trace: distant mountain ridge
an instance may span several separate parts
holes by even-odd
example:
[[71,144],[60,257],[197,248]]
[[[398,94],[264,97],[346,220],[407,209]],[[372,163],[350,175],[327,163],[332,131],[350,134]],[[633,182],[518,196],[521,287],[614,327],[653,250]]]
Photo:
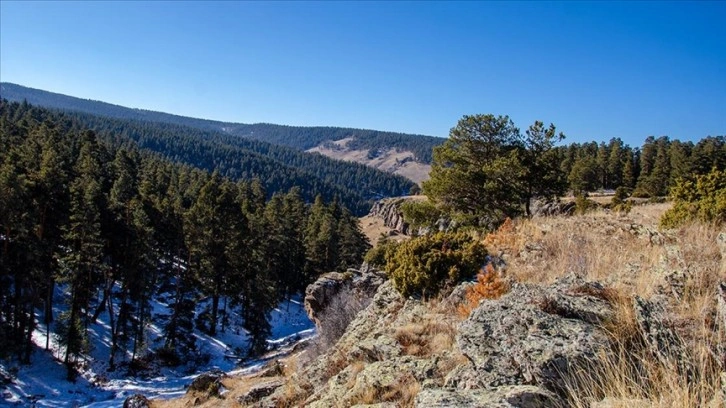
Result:
[[[361,164],[335,160],[323,155],[307,153],[291,147],[278,145],[258,140],[240,137],[219,131],[205,130],[190,126],[139,119],[119,118],[87,113],[78,110],[51,108],[44,105],[43,109],[58,113],[83,128],[93,130],[103,139],[114,145],[132,144],[143,150],[154,152],[171,161],[210,171],[215,171],[234,180],[260,179],[268,195],[287,192],[294,187],[299,187],[303,198],[310,203],[320,194],[327,202],[336,198],[355,215],[361,216],[367,213],[375,199],[406,194],[415,186],[413,182],[401,176],[384,172]],[[0,97],[5,101],[11,94],[4,84]],[[123,108],[129,113],[134,110]]]
[[444,138],[372,130],[336,127],[309,127],[280,125],[263,123],[249,124],[236,123],[194,118],[154,111],[124,107],[104,102],[80,98],[27,87],[3,81],[0,85],[0,97],[13,101],[21,102],[25,100],[34,105],[57,109],[88,113],[95,115],[114,118],[139,120],[172,124],[192,127],[202,130],[223,132],[231,135],[264,141],[275,144],[288,146],[301,150],[307,150],[332,142],[347,138],[352,138],[346,147],[352,150],[366,150],[373,151],[384,149],[411,152],[414,160],[421,163],[430,164],[432,159],[432,148],[444,142]]

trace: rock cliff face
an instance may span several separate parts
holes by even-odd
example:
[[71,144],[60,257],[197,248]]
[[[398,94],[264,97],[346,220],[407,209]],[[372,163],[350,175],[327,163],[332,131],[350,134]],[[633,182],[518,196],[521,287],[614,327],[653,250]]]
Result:
[[[360,269],[349,269],[346,273],[332,272],[323,275],[312,284],[307,287],[304,300],[304,307],[309,317],[316,325],[319,332],[326,335],[332,332],[346,329],[332,326],[340,322],[333,321],[329,318],[331,312],[339,313],[345,311],[355,314],[360,310],[366,307],[374,296],[378,288],[385,281],[385,274],[364,263]],[[331,333],[335,336],[338,336],[342,333]],[[357,305],[350,305],[353,301]],[[346,320],[352,320],[353,316]]]
[[383,219],[385,226],[405,235],[410,235],[411,232],[409,224],[404,221],[403,215],[400,209],[400,205],[406,200],[402,198],[395,198],[391,199],[386,199],[377,201],[372,208],[369,215],[378,217]]

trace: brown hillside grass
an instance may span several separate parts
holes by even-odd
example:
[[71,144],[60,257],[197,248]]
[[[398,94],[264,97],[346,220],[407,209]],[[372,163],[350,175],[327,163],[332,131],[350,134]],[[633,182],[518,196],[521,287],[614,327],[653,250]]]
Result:
[[[576,407],[590,407],[595,402],[605,399],[607,407],[725,407],[726,403],[718,397],[719,375],[726,367],[726,333],[723,317],[716,316],[716,289],[718,281],[726,281],[726,260],[722,259],[715,239],[721,230],[715,226],[693,223],[675,230],[657,231],[656,226],[668,203],[635,207],[629,215],[598,211],[584,215],[518,220],[487,239],[490,253],[502,252],[508,264],[507,273],[517,281],[548,283],[569,273],[576,273],[590,280],[600,281],[607,286],[609,299],[616,309],[615,318],[603,326],[613,340],[615,353],[595,357],[590,370],[584,370],[570,380],[570,403]],[[669,320],[686,349],[693,366],[689,374],[677,368],[682,362],[668,355],[654,356],[644,345],[644,338],[636,322],[632,304],[634,295],[649,298],[663,293],[668,300]],[[682,292],[670,289],[666,277],[673,272],[684,272]]]

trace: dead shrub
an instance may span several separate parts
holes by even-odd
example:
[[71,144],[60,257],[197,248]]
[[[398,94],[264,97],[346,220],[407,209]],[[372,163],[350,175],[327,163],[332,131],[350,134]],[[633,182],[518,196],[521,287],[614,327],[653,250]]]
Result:
[[521,237],[517,234],[517,230],[514,223],[511,218],[507,217],[497,230],[486,235],[483,241],[484,246],[488,249],[493,249],[499,251],[510,252],[518,248],[521,242]]
[[479,304],[483,299],[497,299],[509,291],[510,287],[509,285],[494,268],[490,262],[480,272],[477,276],[477,283],[470,286],[467,290],[465,301],[456,309],[462,318],[468,317],[471,313]]
[[318,335],[311,343],[306,352],[306,359],[310,361],[327,352],[338,340],[344,333],[350,323],[357,315],[362,310],[370,304],[371,299],[362,296],[349,288],[344,288],[334,296],[327,307],[320,315],[319,320]]

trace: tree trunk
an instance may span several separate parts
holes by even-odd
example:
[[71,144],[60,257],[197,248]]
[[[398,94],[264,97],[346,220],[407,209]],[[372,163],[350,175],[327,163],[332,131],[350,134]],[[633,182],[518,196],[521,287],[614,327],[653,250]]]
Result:
[[213,301],[212,306],[212,314],[210,328],[210,335],[215,335],[216,333],[216,328],[218,311],[219,301],[219,295],[215,293],[212,300]]
[[99,303],[90,321],[95,324],[100,315],[106,308],[106,304],[111,290],[113,285],[113,279],[108,279],[106,284],[104,288],[102,299]]
[[44,318],[44,322],[46,326],[46,340],[45,351],[49,350],[50,330],[50,325],[53,321],[53,308],[54,286],[54,279],[49,279],[48,287],[46,295],[45,303]]
[[115,320],[112,300],[112,296],[108,296],[107,301],[108,305],[107,306],[109,317],[109,324],[111,332],[112,343],[110,351],[109,362],[109,370],[111,371],[115,370],[115,349],[117,345],[117,337],[115,327]]

